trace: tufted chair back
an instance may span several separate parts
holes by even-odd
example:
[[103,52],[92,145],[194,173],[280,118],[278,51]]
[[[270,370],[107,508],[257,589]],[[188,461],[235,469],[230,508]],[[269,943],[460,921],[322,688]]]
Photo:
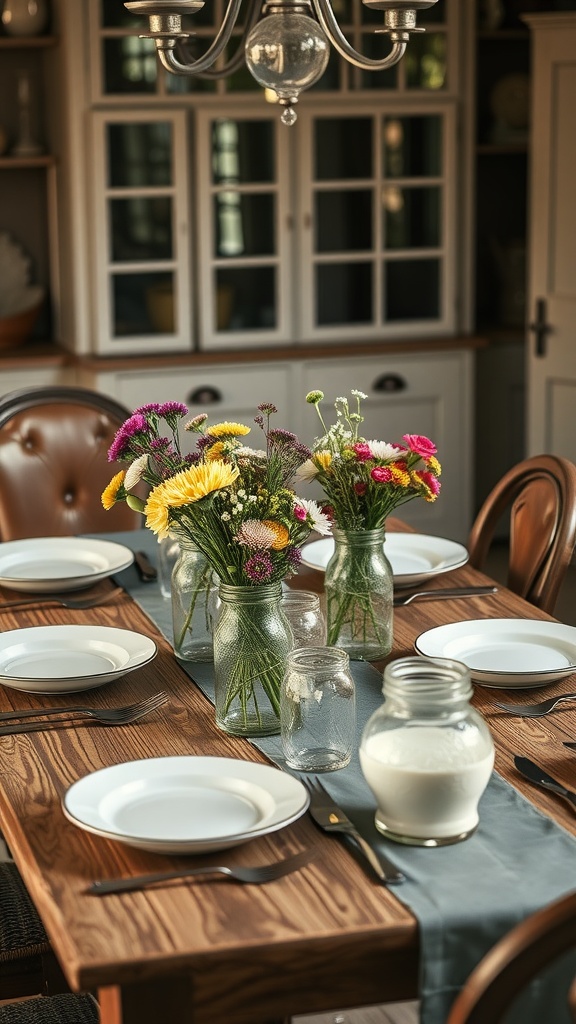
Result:
[[63,536],[133,529],[143,526],[142,516],[121,502],[108,512],[101,505],[101,493],[120,467],[108,462],[107,453],[117,429],[131,413],[115,400],[84,388],[57,386],[47,386],[14,391],[0,398],[0,541],[6,541],[38,536]]

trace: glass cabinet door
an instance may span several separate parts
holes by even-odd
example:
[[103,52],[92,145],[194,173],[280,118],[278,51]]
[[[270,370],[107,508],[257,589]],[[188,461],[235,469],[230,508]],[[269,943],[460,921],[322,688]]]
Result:
[[116,354],[190,350],[193,344],[190,296],[189,218],[184,150],[185,136],[185,114],[142,111],[126,113],[112,112],[94,114],[94,226],[97,257],[96,262],[94,306],[99,351]]
[[318,340],[352,337],[405,336],[419,330],[429,335],[450,332],[455,326],[454,238],[454,189],[446,188],[454,173],[454,119],[451,105],[427,107],[425,112],[404,106],[393,113],[390,103],[384,108],[355,108],[346,114],[301,110],[305,175],[299,217],[303,256],[300,283],[303,337]]
[[262,112],[247,113],[244,106],[241,113],[220,116],[199,111],[197,116],[198,190],[198,224],[201,259],[199,263],[201,305],[200,312],[200,343],[202,348],[250,348],[289,341],[290,313],[287,293],[290,277],[291,230],[287,196],[288,168],[287,133],[276,114],[263,116]]

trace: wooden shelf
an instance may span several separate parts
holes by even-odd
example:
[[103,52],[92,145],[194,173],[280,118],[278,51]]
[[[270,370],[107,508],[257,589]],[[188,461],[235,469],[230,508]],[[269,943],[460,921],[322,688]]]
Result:
[[54,36],[24,36],[14,37],[0,36],[0,49],[34,49],[54,47],[57,43],[57,38]]
[[51,155],[45,154],[31,157],[16,157],[10,156],[0,157],[0,169],[30,169],[50,167],[55,164],[55,158]]

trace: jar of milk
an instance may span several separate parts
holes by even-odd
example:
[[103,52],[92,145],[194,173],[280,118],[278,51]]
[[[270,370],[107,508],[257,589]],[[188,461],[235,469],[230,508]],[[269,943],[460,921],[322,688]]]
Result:
[[383,682],[384,704],[371,717],[364,728],[360,748],[360,760],[363,774],[377,801],[375,823],[378,830],[392,840],[411,845],[438,846],[458,842],[468,837],[478,825],[478,802],[489,781],[494,762],[494,743],[485,720],[469,703],[473,688],[466,665],[453,660],[419,657],[398,658],[385,668]]

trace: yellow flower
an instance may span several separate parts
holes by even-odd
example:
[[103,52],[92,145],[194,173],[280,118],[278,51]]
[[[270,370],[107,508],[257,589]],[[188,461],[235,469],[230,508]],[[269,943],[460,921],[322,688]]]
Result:
[[165,497],[165,483],[161,483],[152,490],[148,497],[144,510],[146,517],[146,526],[153,532],[158,535],[159,539],[163,539],[167,537],[169,533],[169,511]]
[[287,547],[289,543],[290,537],[288,529],[282,524],[273,520],[263,520],[262,524],[266,527],[271,530],[275,538],[271,546],[273,550],[280,551]]
[[170,508],[176,508],[192,504],[214,492],[231,485],[239,475],[238,469],[219,460],[210,463],[194,465],[156,486],[149,495],[144,511],[147,517],[146,525],[161,538],[168,533]]
[[398,486],[404,487],[406,488],[410,486],[411,480],[409,472],[393,464],[388,467],[392,475],[392,483]]
[[243,436],[249,433],[251,428],[240,423],[224,421],[216,424],[206,430],[206,435],[211,437],[234,436]]
[[118,499],[118,494],[123,484],[126,475],[124,469],[114,476],[101,495],[101,499],[104,509],[109,510],[112,508]]
[[439,477],[442,471],[440,462],[438,460],[435,456],[431,456],[427,461],[427,467],[435,476]]
[[218,441],[204,451],[204,458],[208,461],[214,461],[222,458],[225,453],[225,443]]
[[329,469],[332,461],[332,456],[329,450],[322,450],[314,453],[313,460],[318,467],[320,469],[325,471]]

